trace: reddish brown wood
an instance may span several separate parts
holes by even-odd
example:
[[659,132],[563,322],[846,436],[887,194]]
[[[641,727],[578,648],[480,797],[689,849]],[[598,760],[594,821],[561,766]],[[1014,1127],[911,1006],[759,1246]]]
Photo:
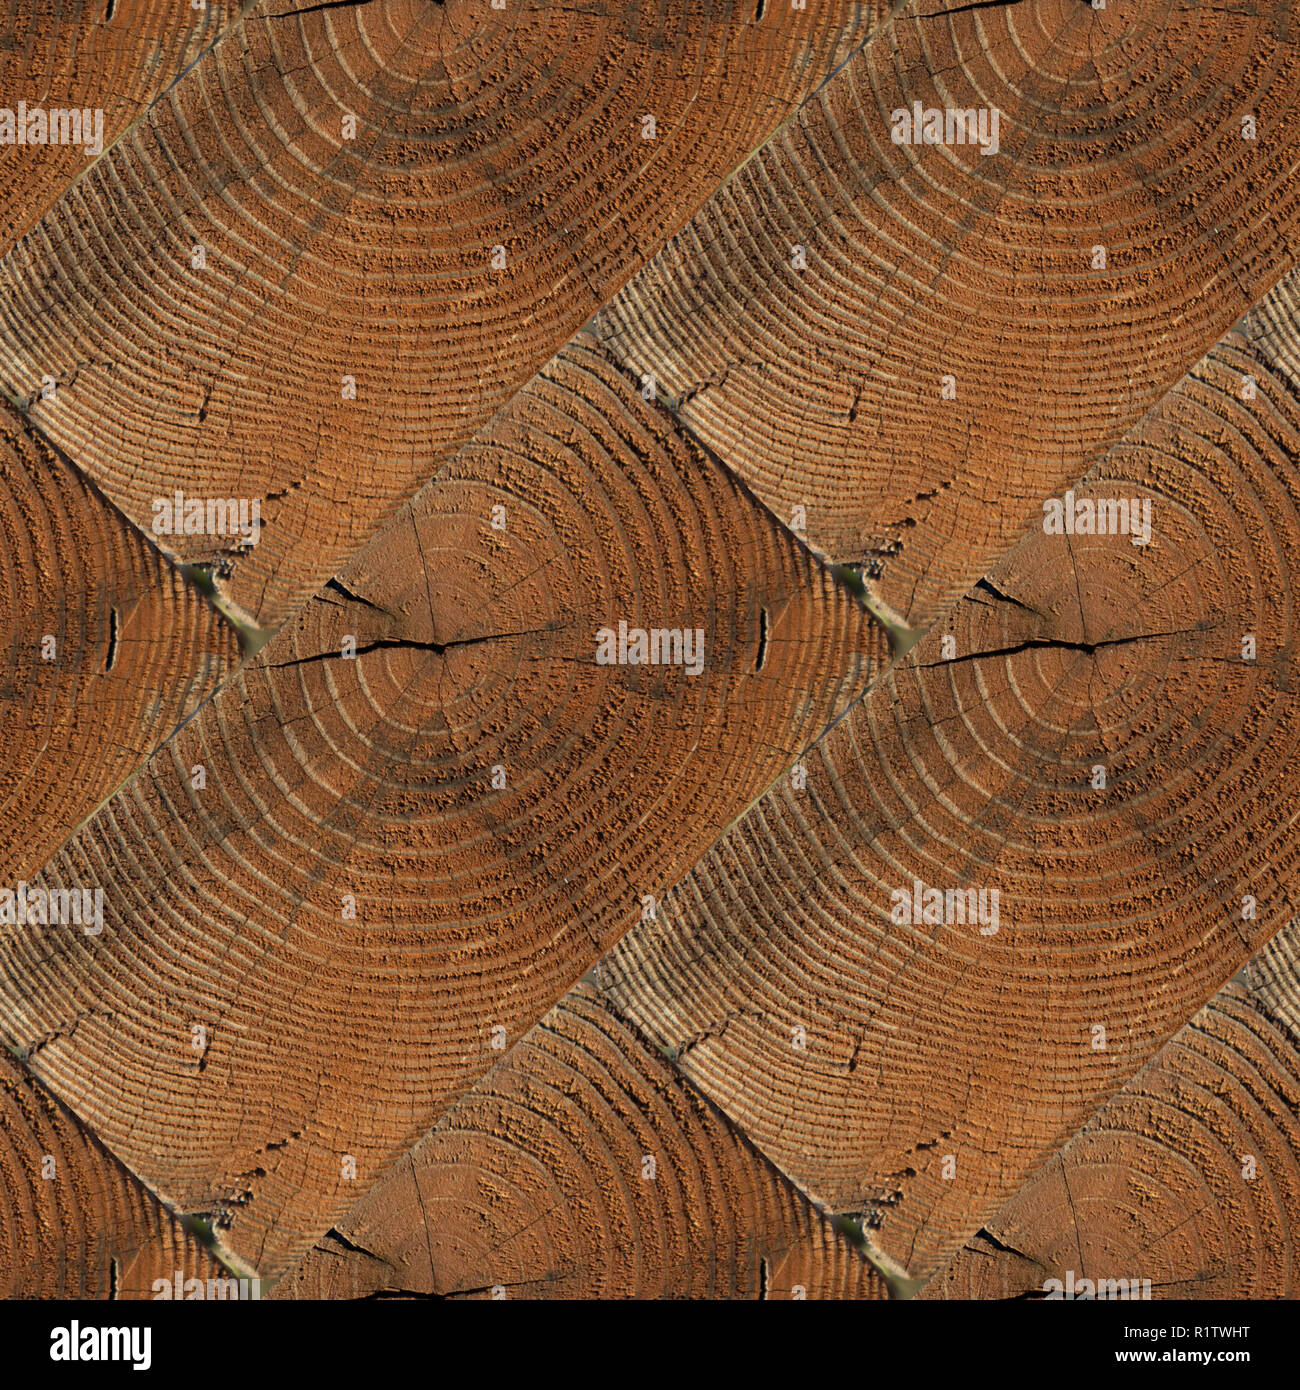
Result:
[[206,1297],[209,1280],[226,1279],[228,1274],[122,1165],[112,1158],[85,1127],[52,1099],[6,1053],[0,1052],[0,1182],[5,1198],[0,1204],[0,1297],[31,1299],[153,1299],[155,1281],[166,1279],[174,1290],[178,1271],[184,1280],[201,1279]]
[[[266,2],[177,83],[2,264],[10,288],[0,311],[0,380],[36,421],[142,529],[154,524],[154,501],[174,497],[258,500],[264,528],[253,547],[234,535],[172,534],[161,538],[179,559],[216,564],[233,600],[263,625],[277,625],[312,595],[606,300],[795,106],[885,9],[882,0],[770,7],[760,23],[750,0],[692,0],[685,5],[598,0],[576,7],[518,0],[497,11],[481,0],[378,0],[347,6],[300,5]],[[54,398],[39,397],[43,377],[59,382]]]
[[275,1290],[275,1297],[331,1298],[400,1295],[479,1298],[804,1299],[887,1297],[885,1282],[834,1228],[667,1064],[580,984],[340,1222]]
[[[0,143],[0,254],[8,251],[93,164],[95,148],[106,151],[147,108],[247,7],[238,0],[208,0],[197,10],[186,0],[29,0],[7,0],[0,8],[0,105],[13,114],[14,128],[7,143]],[[91,111],[90,136],[78,144],[48,142],[51,111]],[[63,122],[56,117],[56,134],[64,134]],[[21,113],[24,143],[17,143]],[[47,143],[25,143],[28,134]],[[102,125],[92,114],[102,111]],[[69,119],[67,134],[75,133]]]
[[1297,1252],[1293,1233],[1300,1225],[1300,1037],[1265,1006],[1261,998],[1232,982],[1189,1022],[1148,1066],[1037,1174],[919,1295],[923,1298],[1081,1297],[1091,1290],[1096,1297],[1220,1300],[1295,1298],[1297,1290]]
[[10,406],[0,404],[0,644],[8,655],[7,669],[0,681],[0,747],[5,773],[0,793],[0,889],[14,891],[18,882],[35,874],[53,852],[201,702],[239,659],[235,633],[204,598],[73,468],[22,422]]
[[[1243,337],[1230,334],[1090,478],[1078,495],[1153,502],[1152,538],[1032,534],[806,757],[807,789],[783,781],[733,828],[669,897],[656,922],[635,928],[602,965],[611,998],[788,1174],[833,1209],[866,1213],[880,1248],[921,1276],[937,1268],[1290,917],[1299,862],[1293,829],[1300,722],[1291,657],[1300,636],[1290,578],[1300,564],[1300,405],[1292,382]],[[981,923],[892,921],[893,895],[918,881],[930,887],[1000,892],[999,931],[984,936]]]
[[[1112,0],[1101,10],[1077,0],[1027,0],[1011,5],[915,5],[820,91],[601,314],[608,341],[636,372],[653,373],[683,419],[787,524],[802,507],[808,541],[835,560],[864,563],[879,596],[913,626],[929,626],[1034,523],[1041,497],[1078,479],[1293,263],[1300,203],[1300,59],[1291,4],[1281,0],[1244,9],[1172,0]],[[996,155],[975,144],[895,144],[893,114],[921,108],[1000,111]]]
[[[812,557],[590,344],[569,349],[241,673],[237,674],[48,865],[46,882],[103,886],[107,924],[99,939],[18,931],[0,937],[0,976],[15,1043],[57,1033],[33,1062],[39,1076],[167,1199],[185,1210],[218,1210],[229,1247],[268,1276],[302,1253],[495,1060],[494,1029],[513,1042],[534,1023],[873,678],[887,656],[883,631]],[[597,665],[597,629],[619,625],[703,631],[702,667]]]

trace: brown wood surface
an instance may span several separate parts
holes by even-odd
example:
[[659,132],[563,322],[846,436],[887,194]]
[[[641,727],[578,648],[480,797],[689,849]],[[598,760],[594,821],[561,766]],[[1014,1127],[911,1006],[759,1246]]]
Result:
[[86,1128],[29,1078],[8,1054],[0,1051],[0,1226],[0,1297],[11,1299],[153,1299],[155,1280],[196,1279],[206,1281],[230,1276],[150,1193],[110,1155]]
[[[105,151],[193,61],[249,6],[238,0],[208,0],[196,11],[187,0],[6,0],[0,7],[0,104],[17,115],[20,100],[27,108],[103,111],[102,145]],[[70,144],[18,144],[16,127],[12,144],[0,144],[0,252],[6,252],[32,228],[73,182],[83,176],[93,161],[82,146]]]
[[[104,104],[109,153],[0,148],[0,598],[12,660],[0,693],[0,885],[102,891],[104,931],[0,921],[0,1164],[14,1210],[0,1214],[0,1293],[146,1297],[159,1274],[221,1274],[180,1215],[209,1218],[227,1255],[294,1297],[879,1297],[929,1280],[926,1297],[1041,1297],[1048,1277],[1150,1278],[1157,1296],[1292,1297],[1297,1125],[1296,568],[1300,558],[1300,276],[1295,259],[1300,60],[1290,4],[890,1],[645,4],[391,0],[49,5],[0,14],[0,102]],[[890,113],[911,104],[998,108],[1001,148],[893,143]],[[174,494],[261,503],[261,538],[152,533],[155,503]],[[1152,506],[1151,540],[1044,530],[1043,495]],[[599,631],[620,626],[703,634],[701,666],[599,664]],[[998,922],[899,920],[890,906],[913,885],[1000,894]],[[260,631],[234,632],[177,562],[199,563]]]
[[[1033,524],[1040,498],[1080,477],[1293,264],[1300,205],[1300,52],[1290,3],[1233,8],[1178,0],[1110,0],[1102,10],[1076,0],[1026,0],[1010,5],[914,6],[840,71],[626,288],[600,317],[607,341],[637,373],[653,373],[688,425],[787,523],[804,507],[808,541],[836,561],[864,563],[878,595],[914,627],[933,623]],[[999,109],[999,151],[985,156],[976,144],[894,144],[892,112],[921,108]],[[1243,139],[1242,115],[1255,116],[1255,139]],[[1093,247],[1106,248],[1106,268],[1093,268]],[[807,269],[793,267],[793,247],[803,247]],[[954,377],[955,399],[942,397],[945,376]]]
[[[262,625],[277,625],[313,594],[493,411],[497,411],[773,130],[886,7],[823,0],[802,10],[720,0],[671,5],[598,0],[579,7],[515,0],[498,12],[481,0],[379,0],[339,7],[266,1],[176,84],[0,266],[10,288],[0,308],[0,381],[31,417],[143,529],[153,524],[155,499],[183,496],[259,499],[265,527],[255,547],[229,536],[173,535],[164,540],[179,559],[216,565],[233,601]],[[645,114],[656,117],[655,139],[642,138]],[[59,382],[53,397],[38,394],[43,377]]]
[[0,745],[5,773],[0,791],[0,887],[10,888],[38,871],[52,853],[212,691],[239,656],[235,633],[197,589],[177,572],[80,474],[29,429],[11,407],[0,403],[0,643],[8,654],[8,667],[0,683]]
[[[1033,534],[816,746],[802,792],[785,780],[732,829],[669,897],[656,921],[632,930],[600,968],[610,996],[786,1173],[835,1210],[865,1213],[878,1246],[918,1276],[932,1273],[1292,915],[1299,863],[1293,830],[1300,717],[1291,658],[1298,637],[1290,577],[1300,559],[1300,407],[1292,383],[1240,335],[1229,335],[1091,476],[1079,494],[1152,500],[1153,538]],[[1000,930],[987,936],[975,925],[892,922],[892,890],[922,884],[1000,890]],[[1256,659],[1243,660],[1242,635],[1255,634]],[[1255,399],[1241,398],[1246,376],[1256,381]]]
[[[828,573],[589,343],[571,348],[164,747],[48,864],[43,882],[101,884],[108,922],[97,939],[14,931],[0,940],[0,982],[12,1042],[51,1036],[31,1065],[157,1191],[185,1211],[216,1211],[230,1249],[268,1275],[280,1270],[354,1203],[359,1188],[339,1175],[351,1155],[359,1184],[373,1180],[494,1062],[493,1028],[515,1041],[662,894],[870,681],[886,659],[884,631]],[[704,667],[596,665],[596,629],[619,623],[703,630]],[[506,530],[491,529],[493,506],[506,507]]]
[[1300,1212],[1300,1036],[1267,1008],[1262,998],[1233,981],[1223,990],[1000,1211],[920,1294],[923,1299],[1044,1297],[1053,1278],[1068,1289],[1084,1279],[1137,1281],[1139,1295],[1159,1299],[1259,1300],[1296,1297]]
[[630,1029],[601,1006],[589,985],[572,990],[276,1287],[276,1298],[435,1297],[593,1299],[803,1299],[887,1297],[885,1281],[803,1196]]

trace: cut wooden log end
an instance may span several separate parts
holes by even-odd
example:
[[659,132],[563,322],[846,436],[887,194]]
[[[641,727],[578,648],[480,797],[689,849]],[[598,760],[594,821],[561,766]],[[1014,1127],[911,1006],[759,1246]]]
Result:
[[[375,0],[365,5],[263,8],[184,76],[8,257],[0,330],[3,386],[135,522],[185,562],[214,562],[231,600],[264,626],[280,624],[553,354],[792,109],[885,6],[824,2],[754,20],[753,5],[700,0],[670,7],[599,0],[583,6]],[[204,521],[208,499],[235,499],[249,509],[241,528]]]
[[155,1297],[154,1281],[204,1280],[226,1278],[225,1271],[161,1204],[101,1146],[92,1134],[29,1078],[6,1052],[0,1050],[0,1187],[0,1297],[26,1299],[141,1299]]
[[36,872],[54,850],[201,702],[239,658],[236,635],[215,610],[80,474],[26,427],[10,406],[0,404],[0,641],[9,653],[10,667],[0,690],[0,741],[7,778],[0,802],[0,886],[14,891],[16,881]]
[[1007,1204],[921,1292],[921,1298],[1279,1299],[1297,1296],[1295,1232],[1300,1226],[1300,1038],[1240,985],[1232,982],[1189,1022],[1145,1069]]
[[886,41],[867,45],[625,288],[601,317],[607,342],[634,371],[654,376],[687,423],[788,523],[798,517],[811,544],[837,561],[862,563],[880,598],[914,627],[931,624],[1032,525],[1041,496],[1080,477],[1292,263],[1300,190],[1292,174],[1300,149],[1300,69],[1289,5],[1278,0],[1247,13],[1113,0],[1101,11],[1077,0],[1037,1],[899,18]]
[[1300,919],[1293,918],[1243,969],[1242,978],[1260,1004],[1282,1023],[1296,1038],[1300,1038]]
[[96,1015],[39,1051],[38,1074],[180,1210],[219,1210],[224,1240],[242,1258],[270,1275],[302,1251],[493,1062],[496,1031],[519,1038],[670,886],[872,680],[888,657],[884,631],[843,588],[590,343],[566,351],[173,739],[49,864],[43,883],[102,885],[106,923],[97,938],[16,930],[0,939],[0,965],[20,1046],[92,1008]]
[[[878,1247],[918,1276],[932,1272],[1290,916],[1300,858],[1293,830],[1300,717],[1289,660],[1298,638],[1290,577],[1300,564],[1300,409],[1287,380],[1232,335],[1085,482],[1056,500],[1075,534],[1033,533],[806,757],[807,785],[775,787],[605,961],[610,998],[786,1172],[831,1209],[864,1214]],[[1082,532],[1088,513],[1106,519],[1107,536]]]
[[197,10],[186,0],[7,0],[0,8],[0,98],[8,117],[0,113],[0,255],[35,226],[50,207],[240,13],[242,0],[206,0]]
[[600,1005],[590,987],[579,985],[351,1211],[275,1289],[275,1298],[440,1297],[591,1299],[765,1299],[884,1298],[888,1291],[884,1281],[842,1235],[627,1027]]

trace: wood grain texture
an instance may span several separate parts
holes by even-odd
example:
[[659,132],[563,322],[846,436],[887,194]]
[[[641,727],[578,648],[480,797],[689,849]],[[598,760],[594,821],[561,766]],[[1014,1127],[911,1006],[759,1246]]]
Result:
[[0,748],[6,773],[0,799],[0,888],[36,872],[58,845],[97,808],[214,688],[239,657],[236,634],[209,603],[72,467],[26,427],[13,409],[0,403],[0,643],[8,654],[6,674],[0,681]]
[[[740,0],[558,6],[531,0],[494,10],[481,0],[372,0],[345,6],[263,4],[184,77],[3,262],[11,290],[0,309],[0,380],[31,416],[142,528],[153,525],[155,499],[221,497],[260,501],[263,529],[255,546],[228,534],[161,537],[182,560],[215,564],[232,600],[263,625],[276,625],[304,601],[535,372],[771,131],[884,9],[883,3],[769,7],[762,21]],[[58,382],[53,396],[38,394],[44,377]]]
[[597,1001],[594,990],[579,984],[277,1285],[276,1298],[438,1297],[507,1298],[586,1299],[695,1299],[884,1298],[886,1283],[819,1212],[629,1029]]
[[[55,109],[99,110],[104,114],[100,138],[91,143],[107,149],[246,7],[238,0],[206,0],[197,11],[185,0],[7,0],[0,7],[0,104],[14,114],[15,127],[6,143],[0,143],[0,253],[6,252],[39,221],[70,184],[86,173],[95,155],[88,155],[84,144],[18,143],[19,103],[24,102],[23,116]],[[41,135],[41,125],[29,127],[24,119],[24,134]]]
[[1152,1299],[1275,1299],[1296,1297],[1299,1253],[1293,1233],[1300,1229],[1300,1037],[1267,1009],[1258,996],[1233,981],[1188,1023],[1148,1066],[1036,1175],[919,1295],[924,1299],[1044,1297],[1051,1279],[1076,1289],[1080,1280],[1124,1280]]
[[[1090,477],[1078,496],[1153,502],[1151,543],[1134,546],[1133,537],[1033,534],[805,757],[807,788],[779,783],[670,895],[656,921],[631,931],[599,968],[609,995],[786,1173],[835,1210],[865,1213],[879,1247],[920,1276],[934,1271],[1293,914],[1300,855],[1293,832],[1300,715],[1291,660],[1299,634],[1291,578],[1300,562],[1300,405],[1290,381],[1242,336],[1231,333]],[[893,919],[894,891],[925,886],[1000,892],[998,932],[974,922]],[[1254,659],[1243,658],[1244,635],[1256,639]]]
[[1300,924],[1293,918],[1243,969],[1242,979],[1262,1006],[1295,1036],[1300,1039]]
[[[837,561],[863,563],[879,597],[915,627],[931,624],[1032,525],[1040,498],[1082,476],[1293,263],[1300,195],[1292,170],[1300,153],[1300,53],[1290,4],[1224,7],[1194,0],[1111,0],[1102,11],[1075,0],[1027,0],[940,14],[936,6],[915,7],[845,66],[621,293],[600,317],[607,343],[637,372],[653,374],[688,426],[742,476],[786,524],[804,507],[808,542]],[[978,144],[894,144],[892,113],[921,108],[1000,111],[997,153],[983,154]],[[1245,114],[1255,118],[1254,139],[1242,138]]]
[[5,1198],[0,1204],[0,1297],[26,1299],[152,1299],[155,1279],[173,1280],[177,1270],[189,1279],[225,1278],[227,1274],[132,1175],[107,1153],[91,1133],[29,1078],[7,1054],[0,1050],[0,1186]]
[[[883,630],[819,564],[589,343],[567,350],[169,743],[49,864],[43,882],[101,884],[107,925],[96,939],[14,932],[0,943],[5,1026],[18,1046],[49,1036],[32,1065],[126,1162],[183,1211],[214,1211],[232,1250],[269,1275],[300,1254],[494,1061],[493,1028],[517,1040],[672,883],[871,680],[887,656]],[[597,665],[597,629],[617,624],[701,630],[702,667]],[[345,1157],[355,1158],[357,1181],[340,1179]]]

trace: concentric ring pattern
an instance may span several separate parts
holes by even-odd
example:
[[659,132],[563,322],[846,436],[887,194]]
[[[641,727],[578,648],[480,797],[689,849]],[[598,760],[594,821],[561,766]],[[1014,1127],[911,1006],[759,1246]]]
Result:
[[1077,0],[556,3],[404,0],[38,3],[0,18],[0,100],[104,106],[104,151],[13,143],[0,106],[0,599],[12,661],[1,688],[0,1067],[0,1292],[148,1296],[157,1277],[220,1274],[187,1229],[288,1297],[736,1297],[1045,1296],[1056,1280],[1241,1298],[1294,1295],[1300,989],[1296,973],[1300,346],[1296,318],[1300,65],[1292,5]]
[[[1080,477],[1290,265],[1300,199],[1293,172],[1300,144],[1300,53],[1288,3],[1238,10],[1162,0],[1112,0],[1102,9],[1074,0],[1031,0],[901,18],[817,93],[601,315],[607,341],[636,372],[654,374],[686,423],[744,478],[785,523],[801,516],[810,543],[836,560],[865,563],[879,596],[914,627],[931,624],[1032,525],[1041,496]],[[937,113],[944,142],[906,143],[925,136],[927,113]],[[971,113],[970,130],[944,125],[952,111]]]
[[[832,67],[883,6],[824,3],[755,19],[754,6],[717,0],[653,7],[600,0],[580,7],[514,0],[500,11],[479,0],[376,0],[351,6],[296,6],[266,2],[179,81],[6,259],[10,291],[0,309],[0,379],[39,425],[143,529],[155,521],[154,500],[182,496],[258,499],[265,527],[255,546],[233,536],[167,534],[162,543],[183,560],[218,564],[234,601],[265,626],[281,622],[369,539],[376,527],[550,357]],[[45,377],[58,381],[54,397],[39,395]]]
[[7,1298],[82,1299],[153,1298],[155,1280],[195,1280],[225,1279],[225,1272],[75,1118],[68,1115],[6,1055],[0,1054],[0,1180],[6,1198],[0,1205],[0,1296]]
[[0,797],[0,858],[4,888],[37,871],[59,845],[212,690],[239,658],[236,638],[217,613],[77,472],[6,406],[0,404],[0,642],[8,653],[7,673],[0,683],[0,744],[5,750],[5,781]]
[[[11,114],[15,127],[0,144],[0,252],[6,252],[35,225],[71,182],[75,181],[223,31],[247,7],[238,0],[205,0],[197,8],[188,0],[8,0],[0,9],[0,102]],[[78,122],[76,144],[49,141],[51,111],[90,112],[89,132]],[[54,117],[56,135],[63,135],[62,117]],[[102,126],[93,113],[102,113]]]
[[1290,659],[1298,635],[1289,579],[1300,560],[1300,412],[1290,384],[1239,336],[1231,334],[1085,482],[1056,501],[1073,520],[1122,500],[1139,529],[1151,503],[1149,536],[1032,533],[909,658],[836,725],[807,760],[805,789],[783,783],[747,814],[670,897],[656,921],[630,932],[604,963],[610,997],[801,1186],[836,1209],[867,1212],[880,1248],[919,1275],[932,1272],[1290,916],[1298,857],[1292,827],[1300,720]]
[[[16,1042],[57,1031],[74,1011],[93,1015],[40,1050],[32,1069],[167,1199],[187,1211],[217,1210],[229,1247],[269,1276],[305,1247],[466,1088],[635,922],[872,678],[887,656],[883,631],[813,558],[589,344],[568,350],[248,666],[244,667],[49,864],[43,883],[103,888],[106,922],[102,936],[16,931],[1,943],[0,973]],[[600,664],[599,630],[677,633],[658,664]]]
[[1295,1298],[1298,1259],[1293,1233],[1300,1221],[1300,1062],[1296,1035],[1236,984],[1230,984],[1022,1190],[920,1296],[978,1298],[1104,1295],[1099,1281],[1125,1281],[1120,1290],[1130,1298],[1215,1299]]
[[662,1060],[597,1002],[591,988],[579,985],[421,1142],[277,1288],[276,1297],[338,1297],[418,1295],[579,1299],[635,1298],[883,1298],[886,1284],[840,1235]]

